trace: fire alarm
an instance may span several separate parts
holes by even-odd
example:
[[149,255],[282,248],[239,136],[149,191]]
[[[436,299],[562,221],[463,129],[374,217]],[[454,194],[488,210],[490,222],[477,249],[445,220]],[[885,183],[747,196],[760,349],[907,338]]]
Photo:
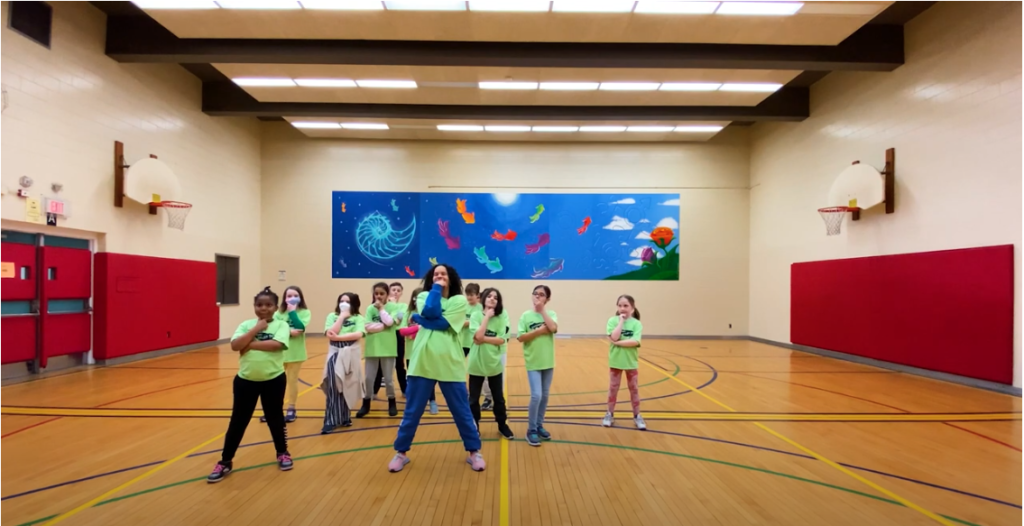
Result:
[[19,178],[19,185],[23,187],[24,188],[28,188],[32,186],[34,182],[30,177],[26,176],[23,176]]

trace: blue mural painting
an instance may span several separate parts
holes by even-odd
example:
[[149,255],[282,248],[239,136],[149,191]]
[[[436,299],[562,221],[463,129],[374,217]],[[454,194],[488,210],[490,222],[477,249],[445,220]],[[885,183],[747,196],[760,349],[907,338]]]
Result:
[[638,280],[679,280],[679,194],[507,194],[356,192],[333,192],[332,277],[389,279],[418,277],[435,262],[452,264],[465,279]]

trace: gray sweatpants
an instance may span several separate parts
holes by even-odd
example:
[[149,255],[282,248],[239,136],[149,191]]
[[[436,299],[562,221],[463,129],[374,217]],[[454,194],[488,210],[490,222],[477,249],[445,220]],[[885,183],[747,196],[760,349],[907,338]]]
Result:
[[393,399],[396,397],[394,383],[394,371],[396,363],[396,357],[389,358],[365,358],[365,378],[366,396],[369,397],[374,391],[374,382],[377,376],[378,368],[380,368],[382,373],[388,399]]

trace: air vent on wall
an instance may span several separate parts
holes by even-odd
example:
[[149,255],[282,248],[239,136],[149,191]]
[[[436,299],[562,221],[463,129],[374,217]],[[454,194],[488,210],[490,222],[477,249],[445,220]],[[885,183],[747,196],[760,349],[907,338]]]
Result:
[[52,24],[52,6],[45,2],[35,1],[9,1],[8,24],[9,28],[45,47],[50,48]]

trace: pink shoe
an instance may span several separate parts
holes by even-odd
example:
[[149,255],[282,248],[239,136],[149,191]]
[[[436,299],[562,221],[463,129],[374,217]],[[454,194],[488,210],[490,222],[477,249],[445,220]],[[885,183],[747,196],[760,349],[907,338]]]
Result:
[[479,451],[470,454],[466,461],[471,467],[474,471],[480,472],[485,470],[486,464],[482,456]]
[[411,461],[408,456],[402,453],[397,452],[391,461],[388,465],[388,470],[393,473],[400,472],[404,467],[407,464]]

